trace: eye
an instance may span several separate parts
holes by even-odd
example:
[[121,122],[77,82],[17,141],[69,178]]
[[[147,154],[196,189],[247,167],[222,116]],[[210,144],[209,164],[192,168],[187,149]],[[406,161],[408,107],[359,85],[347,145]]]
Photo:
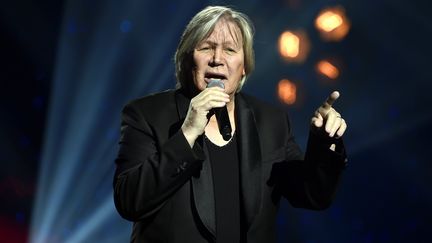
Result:
[[230,54],[233,54],[237,52],[234,48],[228,47],[224,49],[226,50],[225,51]]
[[201,51],[209,51],[211,49],[210,46],[201,46],[203,47],[199,47],[198,50]]

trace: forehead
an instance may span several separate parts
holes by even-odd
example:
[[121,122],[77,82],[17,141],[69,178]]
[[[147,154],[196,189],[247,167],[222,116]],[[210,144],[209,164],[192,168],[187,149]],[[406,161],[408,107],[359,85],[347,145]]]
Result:
[[210,35],[205,38],[204,38],[203,42],[207,42],[207,41],[219,43],[221,42],[224,43],[231,43],[240,46],[242,46],[243,41],[241,31],[237,24],[232,21],[224,19],[220,19],[216,24],[213,30],[210,34]]

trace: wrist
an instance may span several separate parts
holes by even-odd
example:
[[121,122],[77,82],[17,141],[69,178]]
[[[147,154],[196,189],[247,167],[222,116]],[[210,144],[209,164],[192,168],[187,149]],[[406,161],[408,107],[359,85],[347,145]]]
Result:
[[183,125],[181,128],[182,131],[184,136],[188,142],[191,148],[192,148],[195,142],[199,135],[198,135],[192,131],[193,130],[187,128],[187,127]]

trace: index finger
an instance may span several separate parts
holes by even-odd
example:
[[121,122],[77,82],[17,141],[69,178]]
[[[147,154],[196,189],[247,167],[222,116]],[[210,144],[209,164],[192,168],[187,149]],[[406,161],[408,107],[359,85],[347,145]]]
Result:
[[330,108],[339,97],[340,95],[338,91],[333,91],[328,97],[324,103],[323,102],[323,107],[326,108]]

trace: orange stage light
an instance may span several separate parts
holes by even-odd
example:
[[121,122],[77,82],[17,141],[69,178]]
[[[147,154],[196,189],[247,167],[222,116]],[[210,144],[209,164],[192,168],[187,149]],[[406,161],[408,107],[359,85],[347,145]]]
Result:
[[292,82],[286,79],[282,79],[278,84],[278,96],[281,101],[285,103],[290,105],[295,103],[296,99],[296,93],[297,89],[296,85]]
[[300,47],[300,41],[299,37],[291,32],[287,31],[281,35],[279,44],[280,52],[283,57],[292,58],[294,58],[298,56]]
[[339,41],[343,39],[348,33],[351,25],[350,22],[346,16],[344,8],[340,6],[328,8],[322,10],[319,14],[315,21],[315,25],[319,32],[321,37],[326,41]]
[[285,31],[280,35],[279,40],[278,48],[280,54],[285,60],[293,62],[303,62],[306,58],[309,52],[310,47],[308,39],[304,31]]
[[337,67],[333,65],[333,64],[326,60],[321,60],[323,61],[318,62],[316,66],[317,71],[321,74],[331,79],[336,79],[338,78],[340,73]]

